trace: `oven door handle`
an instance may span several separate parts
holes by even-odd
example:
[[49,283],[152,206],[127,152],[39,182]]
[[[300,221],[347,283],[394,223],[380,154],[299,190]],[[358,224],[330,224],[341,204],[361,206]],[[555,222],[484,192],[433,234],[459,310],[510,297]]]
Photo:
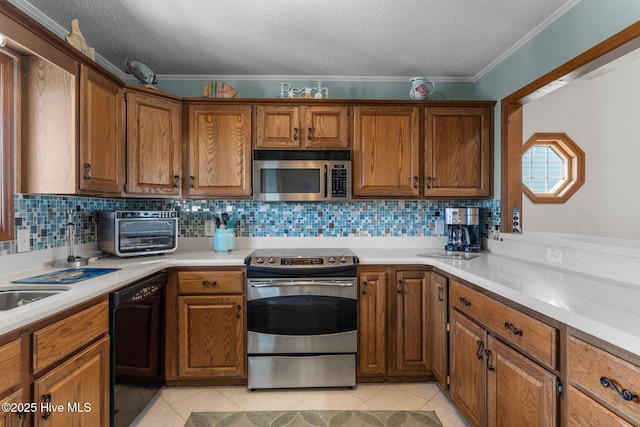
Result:
[[356,282],[341,282],[319,281],[297,281],[293,282],[258,282],[250,283],[250,286],[254,288],[282,287],[309,286],[324,286],[343,287],[347,287],[354,286]]

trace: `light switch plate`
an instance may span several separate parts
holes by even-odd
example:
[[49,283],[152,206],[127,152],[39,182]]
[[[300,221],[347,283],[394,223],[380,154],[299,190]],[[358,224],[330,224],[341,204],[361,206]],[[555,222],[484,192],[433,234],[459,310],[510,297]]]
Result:
[[17,252],[28,252],[30,249],[30,231],[27,229],[19,229],[17,232]]

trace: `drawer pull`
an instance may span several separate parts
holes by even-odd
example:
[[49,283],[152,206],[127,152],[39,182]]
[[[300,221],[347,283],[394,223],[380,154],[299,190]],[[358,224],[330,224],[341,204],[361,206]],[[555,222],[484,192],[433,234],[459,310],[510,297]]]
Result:
[[523,331],[508,322],[505,322],[504,327],[505,325],[505,329],[510,330],[513,334],[517,336],[521,336],[523,335]]
[[471,302],[464,297],[460,297],[459,300],[462,304],[468,307],[470,307],[472,305]]
[[444,287],[440,286],[438,288],[438,301],[443,301],[443,288]]
[[487,356],[486,365],[487,369],[490,371],[494,371],[495,369],[495,367],[491,364],[492,352],[488,349],[485,350],[485,355]]
[[476,356],[478,360],[483,360],[483,356],[482,356],[484,348],[484,343],[480,340],[478,340],[477,343],[478,348],[477,349]]
[[241,311],[242,307],[239,305],[237,305],[237,307],[236,318],[239,319],[241,318]]
[[215,281],[203,281],[202,284],[203,287],[215,287],[217,284],[217,282]]
[[362,295],[367,295],[367,291],[368,283],[367,281],[363,281],[363,286]]
[[629,391],[625,389],[619,390],[613,381],[606,377],[601,377],[600,380],[601,385],[606,388],[611,387],[620,395],[620,397],[626,401],[630,401],[636,398],[637,400],[638,395]]
[[403,285],[402,280],[400,280],[398,281],[397,292],[398,294],[402,294],[403,292]]

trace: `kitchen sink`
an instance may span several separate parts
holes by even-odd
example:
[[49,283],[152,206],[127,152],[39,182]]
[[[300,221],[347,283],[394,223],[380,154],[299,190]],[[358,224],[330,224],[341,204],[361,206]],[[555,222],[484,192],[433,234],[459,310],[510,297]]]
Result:
[[432,258],[439,258],[457,260],[470,260],[474,258],[481,256],[476,253],[463,252],[459,252],[440,250],[433,250],[417,254],[417,256],[427,257]]
[[65,291],[58,288],[58,290],[0,290],[0,311],[4,311],[12,309],[47,297],[52,296]]

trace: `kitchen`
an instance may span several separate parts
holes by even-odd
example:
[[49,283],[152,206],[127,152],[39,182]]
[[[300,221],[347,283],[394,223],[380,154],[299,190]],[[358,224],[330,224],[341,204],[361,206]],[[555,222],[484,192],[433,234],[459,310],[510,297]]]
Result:
[[[92,213],[97,209],[179,209],[181,217],[180,244],[185,250],[204,241],[208,246],[210,238],[204,239],[204,222],[210,219],[213,212],[226,211],[230,205],[232,214],[239,222],[238,247],[253,247],[277,244],[290,237],[306,237],[318,240],[306,241],[304,245],[332,247],[389,247],[388,237],[393,237],[400,241],[395,247],[407,246],[412,237],[419,236],[429,237],[429,244],[423,240],[417,243],[416,249],[422,249],[426,245],[437,247],[443,245],[442,238],[430,243],[437,226],[436,212],[443,212],[445,207],[450,206],[446,202],[421,200],[407,201],[357,201],[347,205],[279,205],[261,204],[244,200],[152,200],[138,199],[134,200],[69,196],[32,195],[23,193],[16,196],[16,228],[25,229],[34,225],[38,232],[33,234],[33,246],[28,257],[15,254],[17,243],[5,244],[0,262],[9,272],[16,268],[31,269],[34,255],[41,253],[45,261],[60,258],[60,252],[55,253],[58,243],[53,240],[58,229],[55,223],[67,205],[77,207],[80,240],[90,250],[95,247],[96,235]],[[519,78],[516,82],[499,77],[498,70],[476,83],[476,98],[481,99],[500,99],[542,74],[543,70],[527,69],[522,71],[510,56],[503,66],[511,65],[517,69]],[[607,32],[612,34],[632,23],[634,15],[628,11],[626,17],[618,16],[606,22],[612,28],[602,29],[603,35],[594,35],[593,31],[585,32],[581,45],[559,62],[563,62],[605,38]],[[492,250],[509,253],[515,250],[528,251],[527,245],[534,245],[517,237],[506,236],[501,244],[489,242]],[[602,11],[600,6],[584,1],[579,4],[581,13],[610,16],[616,11]],[[491,226],[498,224],[500,199],[476,202],[480,207],[493,210]],[[564,249],[564,268],[571,268],[573,250],[579,253],[580,245],[559,243]],[[625,273],[633,272],[633,266],[616,259],[616,278],[625,281]],[[582,18],[569,14],[580,24]],[[494,154],[497,159],[500,151],[496,148]],[[494,140],[499,141],[498,131]],[[500,180],[495,179],[497,189]],[[499,124],[499,113],[495,117]],[[359,215],[366,211],[364,218]],[[496,176],[500,172],[496,166]],[[545,262],[542,254],[540,261]]]

